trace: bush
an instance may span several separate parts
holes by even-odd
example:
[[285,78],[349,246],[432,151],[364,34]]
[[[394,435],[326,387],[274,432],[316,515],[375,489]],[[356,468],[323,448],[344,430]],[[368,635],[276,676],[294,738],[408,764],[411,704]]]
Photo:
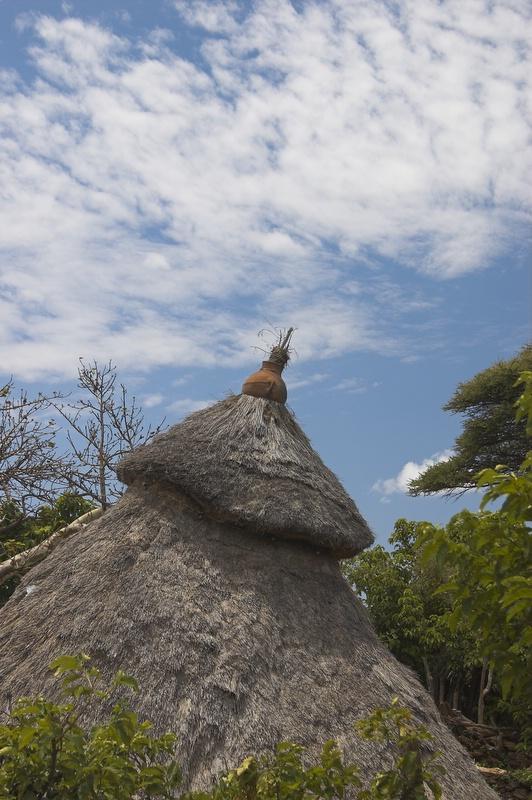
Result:
[[88,665],[88,656],[62,656],[50,665],[56,675],[64,675],[62,691],[65,702],[57,704],[40,697],[20,699],[11,711],[7,723],[0,727],[0,799],[5,800],[127,800],[134,797],[172,798],[180,779],[179,769],[171,757],[176,739],[171,733],[157,738],[150,735],[150,722],[140,722],[136,714],[119,701],[113,707],[108,721],[85,732],[80,723],[80,718],[88,703],[107,701],[114,690],[121,686],[137,689],[134,679],[119,672],[108,689],[100,689],[100,675],[97,669]]
[[43,697],[23,698],[16,703],[0,728],[0,800],[148,800],[178,798],[186,800],[341,800],[348,794],[361,800],[421,800],[427,797],[424,786],[430,787],[436,800],[442,795],[436,776],[440,770],[434,763],[436,756],[423,752],[431,734],[412,723],[410,712],[394,700],[389,709],[376,709],[372,715],[358,724],[358,732],[364,739],[388,743],[397,754],[392,768],[373,776],[369,788],[362,789],[357,765],[345,764],[337,744],[332,740],[325,743],[317,763],[309,767],[304,766],[304,748],[289,742],[280,743],[273,754],[260,757],[248,756],[240,766],[221,776],[209,792],[180,793],[181,772],[175,760],[175,737],[172,733],[157,737],[151,735],[151,723],[143,721],[121,700],[113,705],[108,721],[85,730],[81,722],[84,711],[95,703],[107,704],[120,687],[137,692],[136,680],[122,672],[117,673],[109,687],[103,687],[100,674],[86,655],[60,657],[50,665],[56,676],[61,677],[63,702],[53,703]]

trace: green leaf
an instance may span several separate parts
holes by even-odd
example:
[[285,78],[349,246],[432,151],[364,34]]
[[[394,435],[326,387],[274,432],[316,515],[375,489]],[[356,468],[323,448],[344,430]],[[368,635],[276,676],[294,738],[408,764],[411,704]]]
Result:
[[77,656],[64,655],[57,658],[51,663],[50,667],[56,675],[60,675],[71,670],[81,670],[89,659],[86,655],[81,654]]
[[127,674],[120,669],[116,674],[113,681],[113,686],[126,686],[132,689],[137,694],[139,690],[138,681],[132,676]]

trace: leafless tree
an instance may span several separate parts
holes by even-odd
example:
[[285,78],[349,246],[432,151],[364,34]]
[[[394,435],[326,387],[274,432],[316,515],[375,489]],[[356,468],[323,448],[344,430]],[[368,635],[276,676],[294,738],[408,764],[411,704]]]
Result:
[[4,534],[33,512],[38,505],[51,502],[63,491],[69,487],[69,459],[58,454],[56,437],[58,428],[53,419],[46,417],[50,407],[61,398],[57,394],[51,398],[40,394],[35,398],[30,398],[24,390],[14,397],[13,381],[0,388],[0,533]]
[[75,403],[66,404],[58,402],[53,405],[68,424],[67,436],[75,466],[71,479],[72,485],[75,490],[106,508],[112,500],[120,496],[123,490],[116,477],[116,464],[125,453],[146,442],[161,430],[165,420],[155,427],[145,427],[142,410],[138,407],[134,395],[129,402],[127,390],[123,384],[118,384],[116,368],[111,361],[101,367],[96,360],[87,364],[80,358],[78,387],[82,390],[82,397]]

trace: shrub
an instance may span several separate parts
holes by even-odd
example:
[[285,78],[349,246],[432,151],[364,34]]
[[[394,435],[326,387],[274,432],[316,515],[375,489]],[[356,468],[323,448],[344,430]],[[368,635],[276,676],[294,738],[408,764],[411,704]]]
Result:
[[108,687],[103,686],[100,672],[85,655],[59,657],[51,665],[55,675],[62,678],[62,702],[54,703],[40,696],[18,700],[0,727],[0,800],[148,800],[176,798],[188,800],[342,800],[348,794],[361,800],[421,800],[426,797],[424,786],[430,787],[436,800],[441,796],[434,755],[426,754],[424,746],[431,737],[427,730],[413,724],[410,713],[394,700],[388,709],[377,709],[356,727],[364,739],[388,743],[397,754],[392,769],[374,775],[368,788],[362,789],[357,765],[345,763],[337,744],[333,740],[325,742],[318,762],[308,767],[304,764],[305,748],[289,742],[279,742],[274,753],[260,757],[248,756],[239,767],[221,776],[209,792],[180,793],[181,772],[174,758],[176,740],[173,734],[153,737],[150,723],[139,719],[123,700],[114,703],[107,722],[85,729],[82,724],[83,713],[95,703],[108,704],[119,689],[138,690],[135,679],[119,671]]

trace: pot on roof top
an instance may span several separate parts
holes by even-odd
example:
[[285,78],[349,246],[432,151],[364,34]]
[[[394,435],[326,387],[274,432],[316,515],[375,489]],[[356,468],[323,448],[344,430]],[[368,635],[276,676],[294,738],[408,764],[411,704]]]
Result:
[[287,401],[287,389],[281,374],[284,366],[274,361],[264,360],[260,369],[248,377],[244,383],[242,389],[242,393],[256,397],[268,399],[283,404]]
[[281,373],[290,359],[290,342],[294,329],[290,327],[285,333],[280,331],[277,343],[272,348],[268,359],[263,361],[260,369],[249,376],[245,381],[242,387],[242,394],[274,401],[282,404],[286,404],[287,394],[287,389]]

